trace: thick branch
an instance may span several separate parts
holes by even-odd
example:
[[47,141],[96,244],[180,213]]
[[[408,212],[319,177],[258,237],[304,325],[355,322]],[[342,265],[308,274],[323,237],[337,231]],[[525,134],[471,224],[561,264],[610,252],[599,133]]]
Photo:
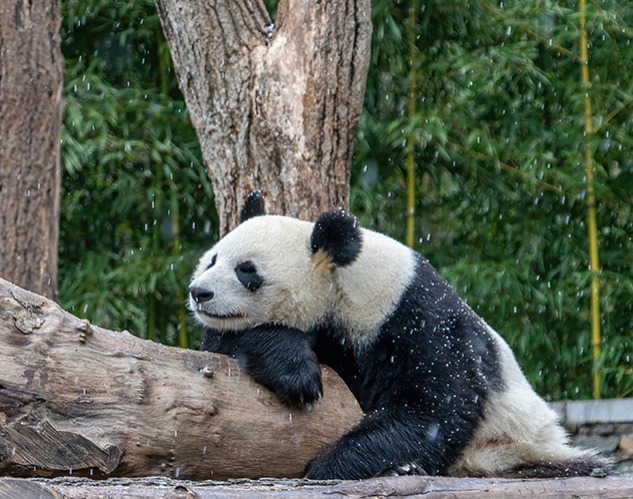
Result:
[[31,475],[136,476],[159,475],[192,479],[276,476],[300,476],[306,463],[322,448],[340,436],[360,419],[360,409],[342,381],[331,371],[324,368],[325,397],[309,411],[289,409],[278,402],[274,395],[252,381],[234,360],[225,356],[168,347],[137,338],[126,332],[118,333],[99,328],[72,316],[47,299],[0,280],[0,402],[0,474]]
[[370,0],[347,0],[336,2],[306,2],[302,0],[281,0],[278,7],[278,22],[274,28],[261,0],[156,0],[167,39],[170,45],[179,81],[201,144],[208,172],[212,182],[221,219],[221,233],[225,233],[237,223],[238,204],[253,187],[260,187],[265,190],[273,212],[312,220],[325,209],[348,204],[349,180],[353,135],[361,111],[369,59],[371,31]]

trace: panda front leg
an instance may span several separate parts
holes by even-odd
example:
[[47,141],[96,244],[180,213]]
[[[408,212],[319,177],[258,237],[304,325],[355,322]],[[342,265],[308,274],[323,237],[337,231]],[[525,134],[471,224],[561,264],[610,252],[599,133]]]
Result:
[[208,328],[203,339],[201,350],[232,355],[253,378],[257,382],[274,392],[281,401],[291,406],[303,406],[315,402],[322,394],[322,382],[320,366],[317,358],[311,347],[311,337],[304,332],[294,328],[271,325],[261,325],[242,331],[219,331]]
[[431,419],[411,412],[404,408],[380,410],[367,414],[358,425],[308,464],[305,471],[306,478],[315,479],[362,479],[379,476],[392,475],[439,475],[455,457],[455,447],[451,440],[451,436],[443,434],[436,418]]

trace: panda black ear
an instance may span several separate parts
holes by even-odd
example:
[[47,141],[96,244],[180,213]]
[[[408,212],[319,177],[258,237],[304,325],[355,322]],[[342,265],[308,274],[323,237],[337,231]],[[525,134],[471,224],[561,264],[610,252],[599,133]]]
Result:
[[331,258],[333,263],[338,266],[345,266],[353,262],[360,252],[362,244],[362,236],[356,218],[342,209],[334,211],[329,211],[322,214],[316,222],[311,237],[311,249],[313,254],[319,251],[323,251]]
[[240,224],[251,218],[258,216],[266,215],[264,198],[262,192],[259,190],[253,190],[247,196],[240,212]]

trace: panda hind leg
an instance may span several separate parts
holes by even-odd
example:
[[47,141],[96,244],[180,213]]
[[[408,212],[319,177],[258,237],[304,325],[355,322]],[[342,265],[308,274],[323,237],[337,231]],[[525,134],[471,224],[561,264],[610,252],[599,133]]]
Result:
[[434,432],[428,429],[433,428],[434,422],[422,417],[414,418],[400,407],[366,414],[363,420],[354,428],[309,463],[305,470],[305,477],[311,479],[362,479],[380,476],[405,475],[437,475],[443,470],[454,456],[449,444],[440,436],[429,438]]

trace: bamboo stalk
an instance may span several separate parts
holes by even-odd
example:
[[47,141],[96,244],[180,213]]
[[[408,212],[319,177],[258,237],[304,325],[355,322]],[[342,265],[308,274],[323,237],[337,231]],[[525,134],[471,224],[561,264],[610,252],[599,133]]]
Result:
[[[413,248],[415,233],[415,141],[413,129],[411,128],[408,135],[407,142],[407,162],[406,166],[407,176],[407,205],[406,228],[406,245]],[[409,47],[410,69],[409,95],[408,110],[408,120],[410,125],[414,120],[416,109],[416,30],[416,1],[412,0],[409,10],[408,24],[409,26]]]
[[601,374],[598,364],[600,353],[601,334],[600,329],[599,288],[599,266],[595,192],[594,187],[594,180],[593,161],[591,147],[591,139],[594,132],[592,120],[591,100],[589,94],[590,87],[586,23],[586,0],[580,0],[579,4],[580,14],[580,50],[581,76],[585,92],[584,101],[584,116],[586,149],[585,150],[587,197],[587,214],[591,277],[591,341],[593,364],[593,399],[601,399],[601,390],[600,386]]

